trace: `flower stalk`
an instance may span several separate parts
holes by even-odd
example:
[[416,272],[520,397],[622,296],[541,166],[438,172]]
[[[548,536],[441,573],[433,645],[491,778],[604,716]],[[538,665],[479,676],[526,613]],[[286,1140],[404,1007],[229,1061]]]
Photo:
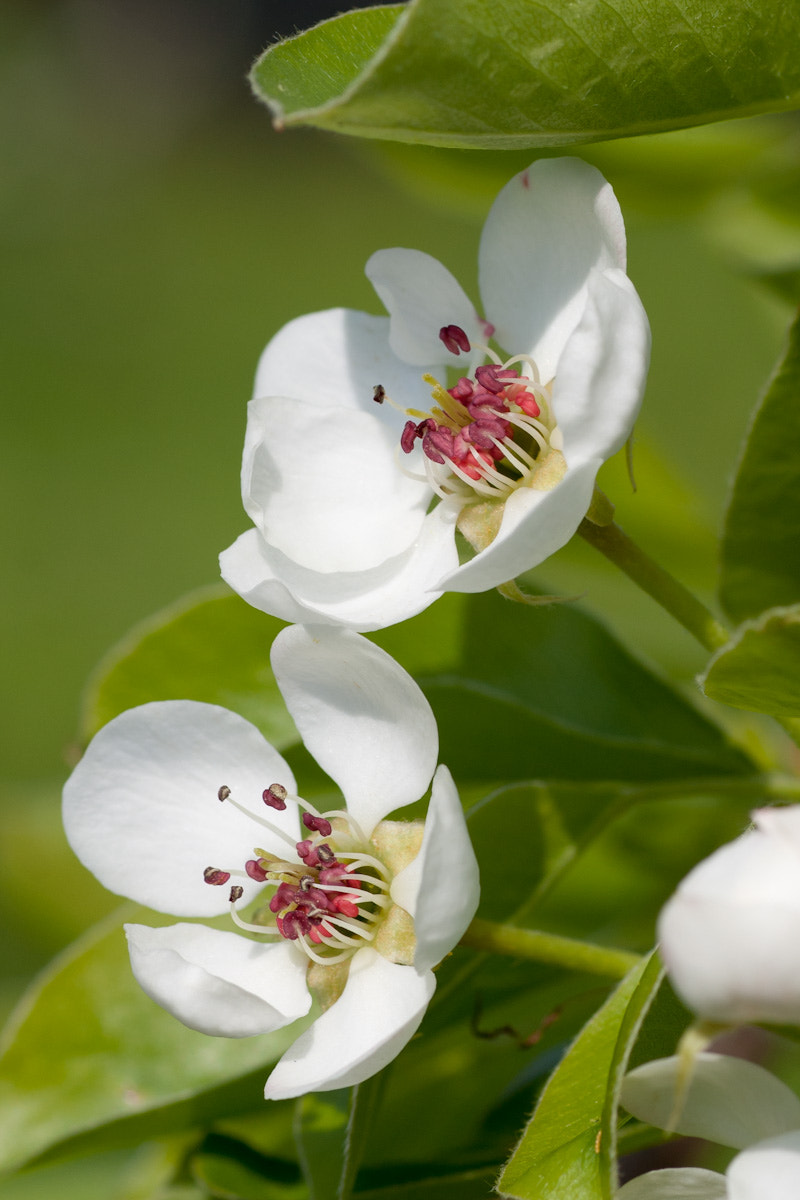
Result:
[[711,651],[717,650],[729,641],[730,633],[713,615],[708,608],[682,584],[653,560],[614,522],[598,525],[585,518],[578,528],[578,533],[625,573],[635,583],[677,620],[702,646]]
[[608,976],[612,978],[622,978],[642,960],[640,955],[537,930],[526,929],[475,918],[462,936],[460,944],[486,952],[563,966],[567,969]]

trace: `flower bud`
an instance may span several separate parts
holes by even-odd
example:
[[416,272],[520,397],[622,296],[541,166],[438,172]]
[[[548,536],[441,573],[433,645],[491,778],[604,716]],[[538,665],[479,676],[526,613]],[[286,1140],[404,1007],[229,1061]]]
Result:
[[800,1023],[800,806],[782,809],[762,809],[753,814],[755,828],[715,852],[689,873],[662,911],[659,920],[660,950],[677,993],[691,1009],[706,1019],[728,1023],[757,1022]]

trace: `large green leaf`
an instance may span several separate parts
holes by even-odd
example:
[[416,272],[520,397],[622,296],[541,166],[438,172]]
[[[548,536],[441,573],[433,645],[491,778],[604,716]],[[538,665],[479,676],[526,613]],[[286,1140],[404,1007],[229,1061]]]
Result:
[[459,780],[578,779],[648,780],[750,770],[746,760],[729,746],[721,732],[675,691],[627,653],[603,625],[570,603],[532,609],[503,600],[494,592],[470,597],[462,632],[459,660],[449,672],[417,676],[433,707],[440,728],[441,756]]
[[227,706],[257,724],[273,744],[279,748],[297,741],[297,735],[272,674],[269,659],[270,644],[285,623],[257,611],[219,584],[190,594],[135,627],[101,660],[87,686],[81,720],[81,737],[87,741],[101,726],[124,710],[150,701],[188,698]]
[[756,621],[746,623],[735,633],[730,642],[713,657],[701,682],[705,694],[717,701],[737,707],[784,717],[800,717],[800,604],[791,607],[769,610]]
[[737,473],[727,512],[722,550],[720,598],[727,611],[738,620],[756,616],[766,609],[800,602],[800,318],[791,329],[786,351],[756,412]]
[[610,1200],[615,1188],[616,1109],[622,1077],[639,1028],[660,981],[660,966],[654,954],[632,970],[582,1031],[546,1085],[530,1123],[497,1184],[502,1195],[529,1200]]
[[[194,1127],[217,1116],[244,1111],[263,1102],[263,1085],[269,1066],[289,1046],[301,1026],[258,1037],[235,1040],[209,1037],[189,1030],[150,1000],[141,990],[131,974],[121,920],[141,919],[141,911],[130,905],[91,932],[52,964],[23,1000],[6,1033],[0,1068],[0,1169],[16,1166],[56,1146],[66,1151],[128,1144]],[[145,918],[152,924],[159,920],[148,912]]]
[[255,65],[252,77],[256,93],[270,106],[277,125],[310,124],[348,134],[446,146],[509,148],[563,145],[700,124],[724,118],[800,105],[800,12],[795,5],[746,5],[734,0],[620,0],[600,5],[594,0],[413,0],[407,6],[391,5],[347,13],[268,49]]

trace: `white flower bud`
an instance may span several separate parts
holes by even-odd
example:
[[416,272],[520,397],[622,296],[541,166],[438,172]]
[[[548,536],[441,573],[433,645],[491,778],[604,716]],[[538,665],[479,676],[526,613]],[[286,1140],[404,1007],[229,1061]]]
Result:
[[755,828],[711,855],[689,873],[662,911],[659,921],[661,953],[677,992],[690,1008],[706,1019],[732,1023],[753,1022],[800,1023],[800,805],[784,809],[762,809],[753,814]]

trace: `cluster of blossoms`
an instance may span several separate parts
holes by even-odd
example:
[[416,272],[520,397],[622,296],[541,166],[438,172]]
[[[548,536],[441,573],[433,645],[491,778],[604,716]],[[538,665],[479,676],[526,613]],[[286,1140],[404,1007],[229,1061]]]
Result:
[[[252,605],[295,624],[278,635],[271,652],[276,679],[305,744],[342,793],[347,807],[321,813],[299,796],[289,766],[246,720],[215,706],[177,700],[129,710],[100,730],[64,790],[64,817],[68,838],[81,860],[112,890],[162,912],[192,918],[230,913],[238,934],[194,924],[126,927],[133,970],[144,991],[189,1026],[213,1035],[237,1037],[275,1030],[321,1010],[277,1064],[265,1092],[276,1099],[358,1083],[390,1061],[415,1033],[436,985],[432,969],[456,945],[478,906],[478,874],[458,796],[446,767],[436,767],[438,740],[433,714],[416,685],[395,662],[357,635],[413,616],[447,590],[483,591],[532,568],[570,539],[590,507],[598,468],[629,438],[642,396],[649,358],[649,324],[625,269],[625,236],[620,210],[609,185],[595,169],[575,159],[541,160],[511,180],[492,205],[480,244],[480,287],[486,315],[481,317],[451,274],[432,257],[414,250],[380,250],[367,263],[367,273],[390,316],[381,318],[341,309],[307,315],[282,328],[261,356],[248,419],[242,470],[243,500],[254,526],[221,556],[222,577]],[[421,798],[431,786],[426,823],[387,821],[388,814]],[[475,556],[459,566],[457,533],[467,540]]]
[[[308,1015],[314,998],[322,1014],[295,1041],[272,1071],[264,1094],[276,1099],[356,1084],[386,1065],[414,1035],[436,986],[432,968],[455,946],[474,914],[478,899],[478,873],[457,791],[445,766],[437,767],[438,735],[432,711],[415,683],[388,655],[353,632],[295,626],[283,630],[272,645],[272,664],[282,695],[308,749],[344,795],[347,808],[321,814],[299,796],[289,765],[248,721],[220,707],[188,701],[156,702],[125,712],[100,730],[64,789],[64,819],[67,836],[77,855],[109,889],[155,909],[182,917],[216,917],[228,912],[243,935],[186,922],[164,927],[126,926],[133,971],[143,990],[187,1025],[210,1035],[238,1037],[273,1031]],[[426,822],[386,820],[388,814],[420,799],[432,787]],[[258,905],[245,920],[240,910]]]
[[[624,226],[615,195],[597,170],[573,158],[539,160],[503,187],[488,215],[479,246],[480,287],[486,316],[481,316],[447,268],[426,253],[400,248],[379,251],[367,262],[367,274],[388,311],[387,318],[337,308],[290,321],[269,343],[260,360],[247,425],[242,470],[243,503],[254,526],[221,554],[222,577],[254,607],[293,622],[340,624],[363,632],[390,625],[420,612],[446,590],[477,592],[498,586],[538,564],[570,540],[591,504],[597,470],[630,436],[642,397],[649,359],[649,326],[639,298],[627,275]],[[462,534],[476,554],[460,565],[456,533]],[[466,361],[457,381],[448,383],[446,372]]]

